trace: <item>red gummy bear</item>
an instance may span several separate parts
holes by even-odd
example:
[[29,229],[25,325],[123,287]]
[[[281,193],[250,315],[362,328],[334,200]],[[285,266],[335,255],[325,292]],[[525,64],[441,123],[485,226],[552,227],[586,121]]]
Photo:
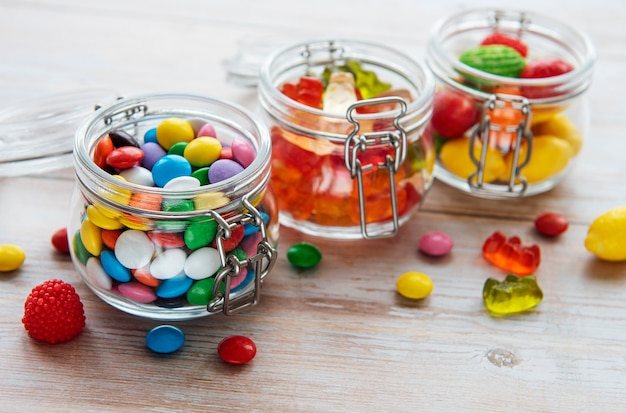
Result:
[[540,264],[540,248],[535,244],[528,246],[523,246],[519,237],[515,236],[508,238],[500,232],[496,231],[484,243],[482,249],[483,255],[486,260],[504,270],[519,276],[524,276],[533,274]]
[[51,344],[61,343],[72,339],[82,331],[85,325],[85,317],[82,303],[73,286],[61,280],[51,279],[33,288],[25,302],[22,322],[31,337],[37,340]]
[[322,95],[324,91],[324,86],[321,79],[314,77],[305,76],[300,78],[297,84],[290,83],[286,83],[281,87],[281,92],[292,99],[297,101],[305,105],[316,108],[321,108],[322,100]]

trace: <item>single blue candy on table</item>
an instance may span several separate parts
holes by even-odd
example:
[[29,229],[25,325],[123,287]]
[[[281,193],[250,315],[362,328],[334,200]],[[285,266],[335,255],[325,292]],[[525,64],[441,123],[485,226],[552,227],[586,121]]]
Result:
[[179,328],[169,325],[161,325],[150,330],[146,336],[146,344],[148,348],[154,352],[164,354],[175,352],[183,346],[185,339],[185,335]]

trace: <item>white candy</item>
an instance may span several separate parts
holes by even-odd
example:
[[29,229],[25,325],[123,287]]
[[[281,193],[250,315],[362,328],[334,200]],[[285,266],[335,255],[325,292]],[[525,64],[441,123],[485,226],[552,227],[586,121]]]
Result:
[[195,280],[198,280],[210,277],[217,272],[221,265],[219,253],[217,249],[210,247],[203,247],[190,254],[184,265],[184,271],[187,276]]
[[143,231],[135,230],[127,230],[122,233],[117,240],[115,246],[115,256],[120,263],[126,268],[133,269],[144,267],[149,263],[154,253],[154,246],[152,242]]
[[154,186],[154,181],[152,176],[152,172],[145,168],[140,166],[135,166],[130,168],[124,169],[118,174],[123,177],[126,181],[140,185],[152,187]]
[[100,289],[106,290],[110,290],[112,287],[112,280],[104,270],[101,265],[99,259],[94,257],[92,257],[87,260],[86,265],[86,273],[89,280],[96,287]]
[[155,257],[150,266],[150,272],[154,278],[162,280],[173,278],[182,273],[187,257],[187,255],[185,251],[181,249],[167,249]]

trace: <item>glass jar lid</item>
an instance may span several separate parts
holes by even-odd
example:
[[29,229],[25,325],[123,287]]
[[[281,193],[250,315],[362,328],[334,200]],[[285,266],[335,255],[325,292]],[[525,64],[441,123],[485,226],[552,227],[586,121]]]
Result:
[[99,106],[112,102],[117,99],[117,94],[111,90],[94,88],[67,92],[35,99],[30,99],[0,110],[0,177],[21,175],[46,172],[71,166],[75,132],[84,119]]

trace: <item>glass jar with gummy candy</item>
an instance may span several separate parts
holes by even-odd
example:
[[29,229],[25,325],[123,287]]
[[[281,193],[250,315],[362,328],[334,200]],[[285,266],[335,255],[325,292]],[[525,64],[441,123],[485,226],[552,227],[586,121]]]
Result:
[[428,44],[426,60],[437,80],[432,121],[437,149],[435,176],[447,184],[477,196],[497,199],[533,195],[550,190],[564,178],[573,165],[588,129],[588,109],[585,93],[591,83],[595,52],[590,39],[582,32],[559,21],[532,13],[517,11],[478,9],[461,12],[444,19],[435,25]]
[[[74,265],[92,291],[107,303],[128,313],[159,320],[183,320],[221,312],[230,314],[254,305],[259,300],[261,284],[276,259],[275,245],[278,239],[278,221],[276,204],[269,188],[271,142],[267,128],[244,109],[220,100],[194,95],[162,94],[127,98],[97,110],[84,121],[76,133],[74,155],[76,182],[68,231]],[[214,167],[224,160],[238,168]],[[228,172],[217,179],[211,169]]]
[[430,72],[408,57],[392,49],[374,44],[344,40],[323,40],[289,46],[270,55],[261,67],[259,87],[259,101],[272,137],[272,176],[270,185],[277,199],[282,224],[311,235],[343,239],[392,237],[417,209],[424,194],[431,185],[434,162],[434,147],[427,126],[431,111],[434,80]]

